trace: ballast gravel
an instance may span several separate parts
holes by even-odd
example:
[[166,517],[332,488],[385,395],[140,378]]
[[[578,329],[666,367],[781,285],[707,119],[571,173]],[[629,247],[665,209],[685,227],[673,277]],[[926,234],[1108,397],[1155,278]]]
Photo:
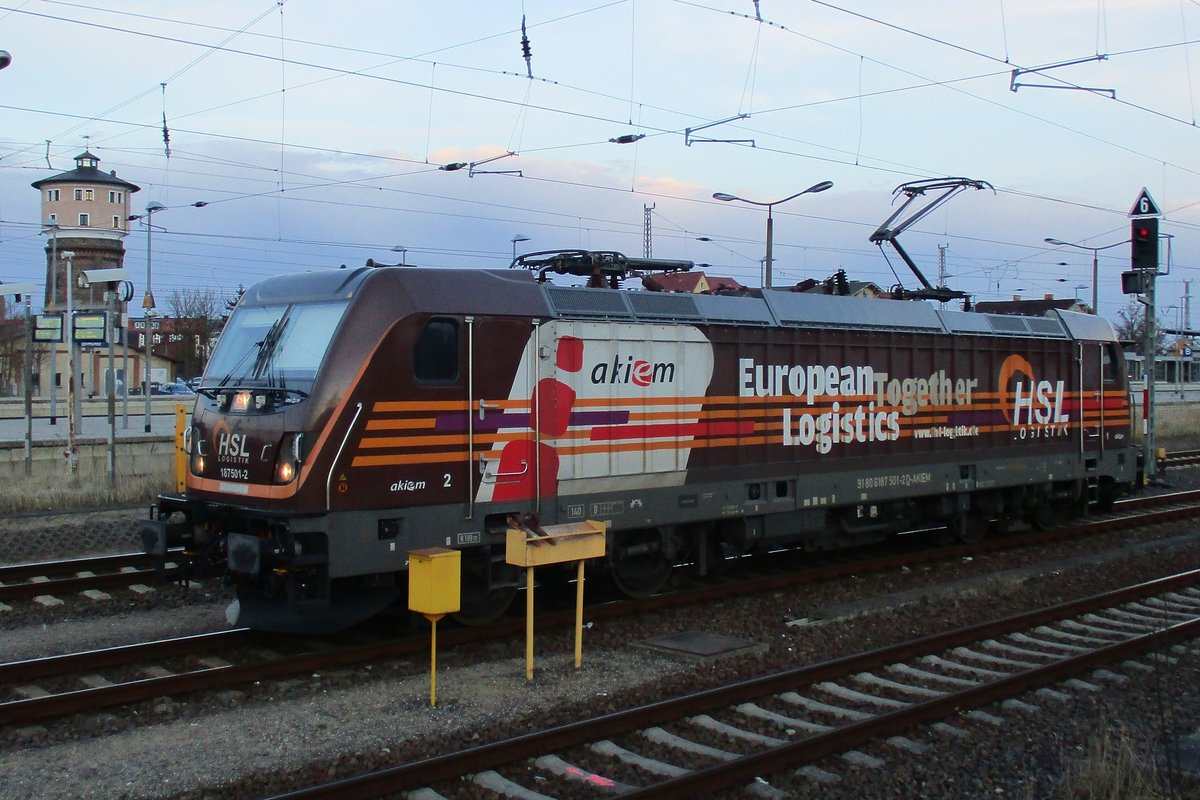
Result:
[[[1068,548],[1044,561],[1023,553],[852,579],[686,609],[599,623],[585,633],[583,669],[573,669],[570,633],[538,635],[536,681],[524,682],[523,641],[492,644],[439,655],[437,708],[430,707],[428,674],[423,660],[360,667],[210,694],[193,703],[164,699],[148,708],[122,709],[80,722],[80,735],[65,740],[34,724],[20,730],[13,745],[0,749],[0,798],[176,798],[183,800],[262,797],[312,783],[646,702],[764,671],[808,664],[994,616],[998,607],[1014,613],[1200,564],[1200,546],[1187,523],[1161,533],[1170,543],[1121,550],[1116,543]],[[1068,690],[1070,702],[1023,697],[1041,713],[985,709],[1002,722],[997,726],[973,718],[953,721],[969,738],[921,729],[910,737],[936,747],[934,758],[887,746],[865,754],[884,761],[882,770],[832,757],[801,776],[766,776],[763,784],[795,797],[1054,798],[1101,733],[1125,735],[1150,768],[1165,736],[1173,741],[1200,728],[1196,652],[1184,649],[1150,679],[1104,683],[1101,693]],[[225,627],[221,600],[74,621],[70,619],[0,630],[0,659],[5,661]],[[702,665],[662,657],[633,644],[686,630],[703,630],[767,643],[767,654]],[[66,554],[37,552],[40,534],[28,523],[0,528],[0,561],[30,561]],[[140,513],[112,513],[98,523],[110,533],[87,533],[81,541],[94,552],[129,549],[120,545]],[[1087,563],[1071,557],[1112,548],[1111,556]],[[74,554],[60,523],[53,547]],[[1024,571],[990,579],[985,576],[1018,567]],[[804,619],[823,619],[819,624],[788,624]],[[464,796],[482,796],[464,785]],[[1182,786],[1200,792],[1195,780]]]

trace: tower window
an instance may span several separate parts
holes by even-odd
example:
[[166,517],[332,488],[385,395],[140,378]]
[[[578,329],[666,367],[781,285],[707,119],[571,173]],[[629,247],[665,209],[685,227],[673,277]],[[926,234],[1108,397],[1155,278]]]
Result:
[[86,189],[84,193],[84,197],[85,201],[94,201],[94,190],[90,189]]
[[74,200],[79,201],[83,201],[83,190],[80,188],[76,188],[74,191]]
[[108,191],[108,203],[119,203],[123,202],[123,192],[119,191]]
[[46,198],[48,202],[56,202],[60,200],[60,189],[48,189],[46,193],[47,197]]
[[90,223],[89,213],[80,213],[78,216],[78,223],[80,227],[88,227]]
[[52,213],[48,215],[48,221],[53,223],[57,221],[57,215],[56,213]]
[[120,216],[116,215],[112,215],[112,227],[115,229],[120,229],[122,228]]

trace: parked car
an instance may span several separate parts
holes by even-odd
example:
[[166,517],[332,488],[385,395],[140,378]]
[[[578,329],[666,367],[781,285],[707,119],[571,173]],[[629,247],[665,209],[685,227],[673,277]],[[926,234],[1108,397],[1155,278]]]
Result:
[[175,383],[161,385],[153,390],[154,395],[194,396],[195,392],[187,384],[177,380]]

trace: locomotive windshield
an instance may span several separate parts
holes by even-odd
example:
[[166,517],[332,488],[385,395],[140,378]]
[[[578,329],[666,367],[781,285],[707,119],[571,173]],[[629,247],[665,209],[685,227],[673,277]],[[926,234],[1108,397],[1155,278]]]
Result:
[[222,386],[241,386],[309,389],[347,305],[343,302],[286,305],[238,307],[221,334],[218,345],[207,368],[203,388],[216,388]]

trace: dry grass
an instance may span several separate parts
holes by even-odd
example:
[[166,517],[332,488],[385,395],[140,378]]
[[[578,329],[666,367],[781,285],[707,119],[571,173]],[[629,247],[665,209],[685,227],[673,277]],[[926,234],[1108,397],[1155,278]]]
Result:
[[173,484],[168,484],[159,479],[124,480],[114,487],[110,487],[106,480],[95,483],[64,483],[23,478],[0,485],[0,512],[22,512],[56,510],[64,510],[144,503],[148,505],[159,493],[173,490]]
[[1067,774],[1059,792],[1056,796],[1057,800],[1165,800],[1168,796],[1162,792],[1155,772],[1145,761],[1128,732],[1119,726],[1112,728],[1105,726],[1107,730],[1091,739],[1085,751],[1067,759]]
[[[1155,408],[1155,438],[1157,446],[1172,449],[1186,449],[1200,447],[1200,405],[1185,403],[1157,404]],[[1140,442],[1142,438],[1140,414],[1135,422],[1134,440]]]

